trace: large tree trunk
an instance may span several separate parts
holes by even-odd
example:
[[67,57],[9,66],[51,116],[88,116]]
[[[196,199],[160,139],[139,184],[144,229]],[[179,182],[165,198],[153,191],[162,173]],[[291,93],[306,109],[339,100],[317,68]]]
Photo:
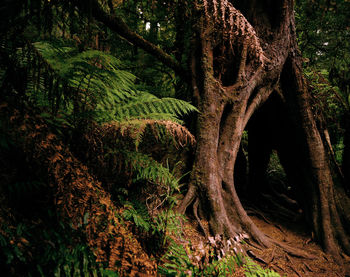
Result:
[[[339,216],[335,201],[335,192],[327,155],[311,111],[309,96],[301,70],[301,58],[296,45],[293,9],[293,0],[276,1],[251,1],[235,5],[226,0],[214,1],[205,0],[203,8],[197,7],[200,18],[198,22],[196,39],[201,48],[195,55],[201,62],[192,66],[193,90],[199,98],[199,116],[196,153],[192,177],[188,192],[179,208],[180,212],[184,212],[191,202],[198,197],[209,218],[209,231],[213,234],[220,234],[232,237],[243,231],[262,246],[269,246],[275,242],[266,237],[255,225],[247,215],[237,195],[234,182],[234,168],[243,132],[252,114],[269,98],[273,91],[280,91],[287,103],[286,107],[299,121],[299,141],[295,145],[297,151],[303,151],[308,154],[293,157],[294,162],[298,158],[303,157],[308,170],[302,169],[302,178],[297,176],[298,163],[285,163],[287,173],[299,181],[299,192],[307,191],[307,195],[299,199],[308,219],[312,221],[311,225],[316,236],[324,245],[326,250],[339,258],[339,246],[349,251],[349,244],[342,224],[346,216]],[[285,145],[280,148],[282,157],[292,154]],[[261,167],[266,166],[266,154]],[[302,145],[303,149],[297,149],[298,145]],[[265,151],[270,151],[268,146]]]
[[[200,11],[202,17],[197,27],[198,33],[197,38],[201,47],[201,52],[195,54],[201,61],[200,66],[195,67],[192,73],[195,93],[200,96],[199,107],[200,111],[198,127],[197,149],[190,189],[179,209],[182,213],[196,196],[196,190],[203,200],[201,206],[208,210],[210,231],[215,234],[223,234],[230,237],[244,231],[250,235],[257,242],[265,246],[271,245],[270,240],[263,234],[259,230],[248,216],[241,204],[236,192],[234,181],[234,168],[243,132],[249,119],[255,111],[279,85],[280,74],[290,49],[290,37],[293,30],[290,21],[294,7],[289,1],[274,3],[281,10],[279,19],[272,18],[269,14],[270,5],[263,7],[266,3],[254,2],[246,7],[240,7],[246,14],[254,18],[255,29],[247,20],[245,16],[228,1],[204,1],[204,10]],[[197,77],[203,75],[203,79]],[[220,26],[220,30],[215,27]]]

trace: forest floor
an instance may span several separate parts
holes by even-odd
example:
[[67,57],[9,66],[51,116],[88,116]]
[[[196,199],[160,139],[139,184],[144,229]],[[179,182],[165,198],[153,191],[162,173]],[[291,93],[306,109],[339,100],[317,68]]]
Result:
[[[343,255],[344,262],[340,265],[335,262],[332,257],[324,253],[319,245],[313,240],[312,235],[306,230],[306,225],[301,216],[293,219],[279,217],[271,211],[267,212],[263,212],[259,209],[247,208],[248,213],[256,225],[268,236],[291,247],[303,250],[314,257],[313,259],[296,257],[288,254],[277,247],[269,249],[254,250],[254,255],[259,259],[254,261],[263,267],[271,269],[283,276],[299,277],[304,276],[326,276],[330,277],[337,276],[350,276],[350,257]],[[194,248],[206,239],[199,230],[197,222],[193,219],[188,221],[184,226],[185,240],[190,241]],[[232,276],[245,276],[242,271],[238,271]],[[208,222],[202,221],[203,226],[208,226]]]
[[344,265],[339,265],[333,261],[332,257],[324,253],[319,245],[313,240],[311,235],[306,231],[304,222],[300,220],[298,221],[283,222],[270,219],[267,218],[261,214],[262,215],[252,215],[251,217],[260,230],[277,241],[280,241],[292,247],[301,249],[316,257],[313,259],[307,259],[298,257],[294,257],[274,248],[261,251],[259,254],[267,264],[260,265],[269,267],[283,276],[284,274],[288,276],[347,276],[346,271],[349,273],[349,268],[345,270],[350,264],[350,257],[344,256]]

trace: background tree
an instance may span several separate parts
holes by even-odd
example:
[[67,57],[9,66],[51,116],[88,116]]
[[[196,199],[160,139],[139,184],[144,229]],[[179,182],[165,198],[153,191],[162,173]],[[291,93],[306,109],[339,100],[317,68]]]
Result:
[[[349,42],[349,20],[348,16],[350,7],[349,1],[322,1],[315,3],[301,1],[297,1],[298,29],[298,36],[299,44],[306,62],[307,68],[314,72],[318,72],[316,79],[319,83],[323,83],[323,88],[316,87],[314,91],[323,91],[327,92],[327,100],[322,103],[329,103],[326,111],[334,111],[325,114],[327,119],[333,145],[335,149],[344,147],[343,156],[339,161],[342,165],[342,173],[344,174],[347,190],[349,187],[349,146],[349,91],[349,51],[350,47]],[[330,85],[335,87],[330,89]],[[336,110],[331,109],[336,106]]]

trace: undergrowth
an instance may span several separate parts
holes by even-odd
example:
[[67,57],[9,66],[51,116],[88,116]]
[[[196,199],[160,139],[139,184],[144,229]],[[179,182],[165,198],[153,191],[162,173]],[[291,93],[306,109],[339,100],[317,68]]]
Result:
[[[40,42],[33,44],[20,42],[21,47],[9,48],[3,44],[4,68],[8,67],[4,74],[13,74],[0,79],[9,105],[5,102],[0,104],[0,150],[9,153],[12,146],[17,152],[0,159],[1,164],[7,164],[9,158],[18,154],[17,161],[8,168],[15,172],[0,171],[0,191],[10,198],[18,198],[12,206],[4,200],[0,209],[0,270],[9,276],[130,276],[134,275],[153,276],[158,265],[158,274],[166,276],[223,276],[234,273],[238,268],[243,268],[247,276],[276,276],[238,255],[227,255],[220,259],[212,253],[209,261],[200,264],[193,261],[195,255],[182,244],[177,244],[173,238],[182,238],[181,223],[185,218],[175,212],[176,198],[181,186],[176,162],[171,165],[151,155],[152,144],[171,144],[177,147],[195,143],[194,138],[182,124],[180,117],[196,110],[191,104],[177,99],[167,98],[160,99],[147,92],[135,88],[136,77],[124,70],[120,60],[110,55],[96,50],[81,51],[64,43]],[[26,73],[24,87],[17,88],[15,75],[24,68]],[[27,168],[24,180],[15,179],[22,167]],[[24,198],[23,209],[19,209],[20,203]],[[30,206],[35,207],[28,212],[25,208]],[[15,110],[18,101],[22,104]]]
[[199,259],[195,262],[193,260],[194,254],[190,249],[190,247],[178,244],[173,240],[170,244],[166,253],[161,260],[164,263],[158,267],[158,273],[163,276],[231,276],[235,276],[235,273],[242,275],[243,272],[246,277],[279,277],[279,274],[269,269],[265,269],[247,257],[240,255],[227,255],[222,258],[218,258],[212,252],[210,255],[211,261],[202,263]]
[[107,265],[102,263],[97,263],[96,258],[93,253],[84,240],[84,234],[61,222],[55,223],[55,218],[57,215],[53,210],[47,210],[48,215],[44,222],[39,218],[32,221],[25,220],[25,221],[16,220],[17,224],[12,225],[5,221],[0,222],[0,246],[2,250],[0,253],[0,267],[2,276],[41,276],[39,277],[53,276],[57,277],[64,276],[94,276],[98,277],[113,276],[118,276],[117,274],[107,269]]

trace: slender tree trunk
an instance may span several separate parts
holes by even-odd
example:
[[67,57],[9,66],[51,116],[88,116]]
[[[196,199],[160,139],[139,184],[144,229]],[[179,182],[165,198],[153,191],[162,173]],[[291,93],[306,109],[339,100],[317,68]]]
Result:
[[342,159],[342,171],[344,175],[345,182],[345,186],[348,192],[350,192],[350,113],[347,113],[346,117],[347,117],[345,126],[344,141],[344,147]]

